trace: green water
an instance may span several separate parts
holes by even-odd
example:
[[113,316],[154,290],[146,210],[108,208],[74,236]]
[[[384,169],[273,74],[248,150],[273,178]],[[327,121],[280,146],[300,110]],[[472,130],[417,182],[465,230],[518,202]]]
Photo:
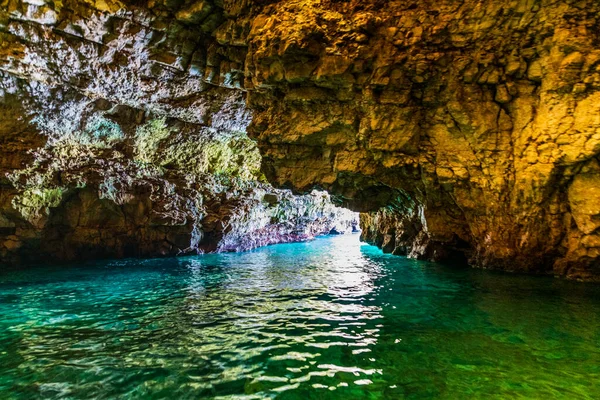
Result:
[[273,246],[242,254],[208,255],[181,259],[113,261],[66,267],[36,267],[23,272],[0,272],[0,399],[73,398],[199,399],[204,398],[254,399],[416,399],[529,398],[600,399],[600,286],[442,266],[382,254],[377,248],[361,244],[354,235],[319,239],[314,242]]

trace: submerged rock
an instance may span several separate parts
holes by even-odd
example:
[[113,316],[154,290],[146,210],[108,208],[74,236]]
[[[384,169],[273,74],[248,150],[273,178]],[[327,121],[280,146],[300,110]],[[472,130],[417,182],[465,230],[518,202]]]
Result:
[[[137,189],[97,199],[115,204],[144,203],[160,192],[158,206],[176,214],[177,226],[196,212],[206,221],[222,221],[224,210],[210,219],[204,206],[182,206],[199,193],[217,198],[228,191],[196,183],[223,175],[259,181],[260,173],[245,131],[257,141],[263,160],[261,169],[272,184],[307,194],[315,188],[327,190],[338,203],[361,212],[362,237],[392,253],[437,260],[463,255],[477,267],[548,274],[582,280],[600,280],[600,243],[596,189],[599,178],[600,116],[598,14],[600,6],[596,1],[455,2],[307,1],[232,1],[78,2],[27,2],[5,1],[0,10],[0,45],[2,172],[29,169],[36,156],[23,150],[43,147],[53,155],[63,139],[75,133],[81,145],[99,145],[87,157],[96,167],[66,160],[44,191],[33,182],[2,179],[0,230],[5,250],[19,245],[26,232],[15,216],[41,205],[65,204],[86,191],[75,184],[78,176],[120,165],[119,179]],[[294,229],[262,228],[262,239],[238,227],[220,237],[224,249],[241,249],[269,242],[269,237],[304,237]],[[272,210],[281,207],[281,195],[259,187],[243,194]],[[83,107],[56,121],[51,117],[68,102]],[[163,118],[170,130],[153,133],[153,127],[144,125]],[[234,221],[256,220],[245,204]],[[110,187],[104,179],[89,178],[101,191]],[[187,182],[164,190],[162,182]],[[142,173],[140,163],[158,168]],[[91,110],[100,114],[88,127]],[[179,236],[166,242],[180,243]]]

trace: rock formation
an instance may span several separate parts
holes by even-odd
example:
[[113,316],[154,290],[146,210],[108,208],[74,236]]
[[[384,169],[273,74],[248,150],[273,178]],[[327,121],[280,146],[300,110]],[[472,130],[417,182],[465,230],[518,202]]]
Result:
[[[68,3],[10,2],[2,4],[2,45],[0,135],[2,141],[0,169],[0,261],[11,263],[108,257],[176,255],[217,251],[241,251],[273,243],[306,240],[323,233],[352,231],[358,222],[355,213],[333,206],[328,195],[319,191],[297,197],[288,190],[278,190],[266,183],[260,169],[260,155],[255,143],[245,135],[251,118],[238,83],[215,85],[201,73],[182,70],[178,63],[188,63],[193,70],[195,61],[182,61],[180,52],[200,50],[211,39],[182,25],[162,26],[170,21],[149,16],[145,22],[136,20],[140,14],[126,10],[122,4],[100,6],[77,1]],[[152,22],[160,26],[154,30],[144,24]],[[192,36],[196,42],[181,47]]]
[[439,260],[460,251],[476,266],[514,271],[549,273],[574,279],[599,279],[599,243],[598,156],[600,149],[600,92],[599,3],[592,1],[524,1],[348,2],[324,1],[280,2],[265,7],[255,19],[248,37],[249,53],[246,64],[248,103],[256,112],[251,129],[265,157],[265,171],[272,182],[301,190],[316,186],[329,190],[355,209],[368,212],[361,217],[364,238],[391,252]]
[[[130,124],[129,141],[147,120],[165,118],[194,126],[200,137],[242,137],[246,131],[257,143],[263,158],[262,169],[270,183],[304,193],[316,188],[328,190],[339,203],[360,212],[364,239],[394,253],[439,260],[463,254],[473,266],[549,274],[580,280],[600,280],[600,64],[600,4],[593,0],[430,1],[332,0],[219,0],[87,1],[0,0],[0,60],[5,98],[24,96],[29,101],[4,102],[1,114],[14,116],[1,126],[3,170],[23,169],[28,157],[21,149],[39,147],[41,140],[23,115],[52,114],[53,103],[88,101],[92,107]],[[135,158],[115,143],[109,147],[134,163]],[[173,150],[187,134],[182,126],[173,140]],[[171,166],[167,154],[157,156]],[[189,168],[184,163],[173,170]]]

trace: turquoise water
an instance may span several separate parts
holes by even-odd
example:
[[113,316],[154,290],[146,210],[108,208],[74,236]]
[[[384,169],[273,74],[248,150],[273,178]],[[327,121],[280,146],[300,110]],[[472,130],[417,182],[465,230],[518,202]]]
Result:
[[0,272],[0,399],[66,398],[214,399],[322,399],[531,398],[600,399],[600,287],[536,277],[515,276],[421,262],[383,254],[378,249],[359,243],[357,235],[322,238],[310,243],[277,245],[242,254],[209,255],[178,259],[113,261],[65,267],[36,267],[23,272]]

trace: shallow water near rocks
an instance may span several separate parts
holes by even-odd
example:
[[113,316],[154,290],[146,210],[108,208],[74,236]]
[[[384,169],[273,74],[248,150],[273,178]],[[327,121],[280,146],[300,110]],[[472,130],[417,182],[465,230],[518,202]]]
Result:
[[572,283],[541,277],[517,276],[427,263],[384,254],[377,248],[360,243],[356,235],[321,238],[309,243],[276,245],[241,254],[208,255],[176,259],[108,261],[74,266],[48,266],[0,273],[0,399],[64,398],[158,398],[298,399],[501,398],[600,398],[600,286]]

